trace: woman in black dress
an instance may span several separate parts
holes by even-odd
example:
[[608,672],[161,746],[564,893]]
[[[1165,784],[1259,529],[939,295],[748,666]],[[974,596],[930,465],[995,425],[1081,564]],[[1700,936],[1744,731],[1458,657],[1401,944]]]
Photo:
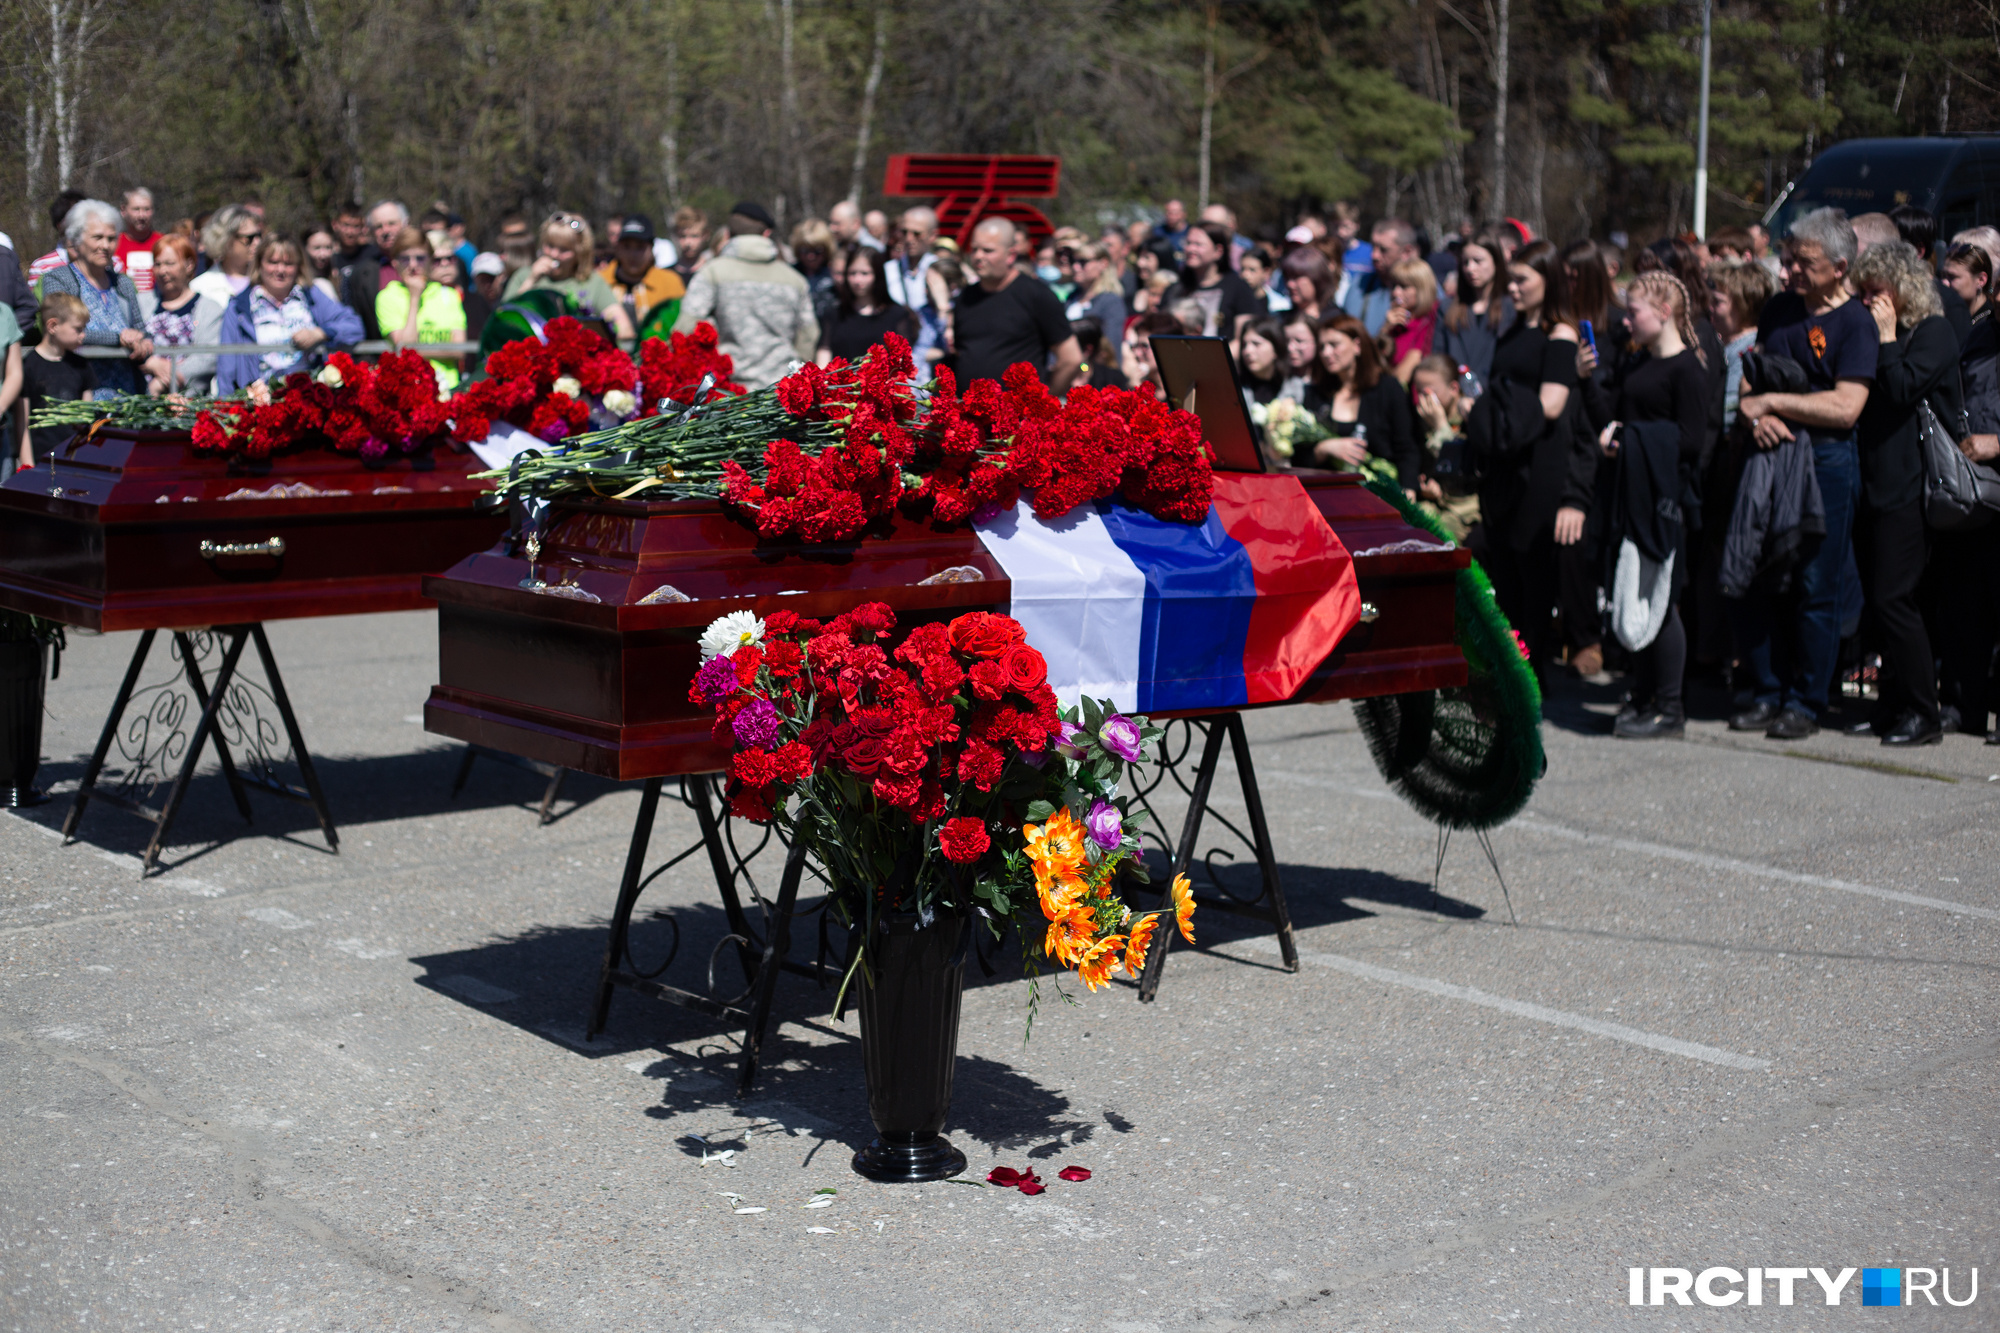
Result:
[[880,257],[868,248],[852,243],[845,250],[845,281],[839,287],[839,303],[835,316],[823,326],[816,359],[822,367],[837,357],[852,363],[859,360],[889,333],[897,333],[914,345],[918,334],[916,313],[894,302],[889,291],[885,269]]
[[1313,458],[1317,466],[1359,468],[1371,455],[1392,463],[1398,483],[1414,501],[1418,479],[1419,457],[1413,406],[1402,384],[1386,372],[1375,342],[1359,319],[1340,312],[1319,322],[1319,374],[1306,391],[1304,406],[1318,415],[1334,435],[1315,444]]
[[1491,384],[1475,405],[1466,430],[1479,471],[1481,523],[1468,535],[1468,544],[1492,580],[1502,610],[1524,639],[1537,672],[1546,671],[1553,657],[1553,611],[1558,598],[1557,549],[1580,541],[1591,500],[1597,453],[1586,433],[1574,428],[1578,332],[1568,313],[1565,274],[1553,244],[1537,240],[1519,249],[1510,260],[1508,292],[1516,317],[1495,348]]
[[[1661,513],[1658,501],[1676,505],[1695,474],[1707,438],[1709,377],[1691,317],[1689,291],[1679,279],[1661,270],[1640,275],[1628,288],[1626,320],[1630,330],[1631,354],[1621,360],[1613,417],[1602,429],[1597,440],[1604,455],[1617,461],[1618,470],[1642,465],[1629,452],[1619,457],[1630,430],[1651,425],[1671,426],[1675,433],[1675,467],[1655,473],[1669,477],[1666,495],[1651,493],[1657,506],[1644,515],[1632,515],[1624,505],[1612,506],[1618,516],[1606,538],[1614,557],[1638,523],[1653,522]],[[1634,650],[1634,683],[1630,699],[1614,723],[1614,734],[1627,739],[1674,739],[1684,735],[1685,715],[1682,694],[1688,643],[1676,600],[1687,579],[1687,545],[1680,519],[1668,520],[1675,539],[1664,620],[1651,640]],[[1633,492],[1622,473],[1614,478],[1616,492],[1629,497]]]

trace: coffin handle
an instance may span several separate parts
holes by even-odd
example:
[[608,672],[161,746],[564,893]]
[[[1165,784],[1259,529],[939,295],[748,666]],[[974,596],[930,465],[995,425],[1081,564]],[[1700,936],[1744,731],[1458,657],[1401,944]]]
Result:
[[273,536],[262,542],[234,543],[219,543],[204,539],[199,544],[199,553],[202,558],[210,560],[227,557],[282,556],[286,550],[286,539],[281,536]]

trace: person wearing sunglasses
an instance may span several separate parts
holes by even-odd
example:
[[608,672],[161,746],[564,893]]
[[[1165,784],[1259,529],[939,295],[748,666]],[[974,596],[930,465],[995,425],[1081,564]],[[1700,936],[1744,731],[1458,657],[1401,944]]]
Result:
[[309,282],[300,282],[304,253],[298,241],[276,234],[265,237],[254,256],[257,281],[232,299],[224,311],[220,336],[222,344],[255,343],[269,349],[261,353],[219,355],[214,392],[222,397],[261,381],[266,383],[297,371],[311,371],[331,352],[358,344],[365,335],[360,318],[351,308],[333,300]]
[[200,244],[211,265],[191,281],[190,290],[224,307],[253,284],[255,251],[264,238],[264,227],[254,214],[240,205],[232,204],[217,209],[200,232]]
[[[421,344],[430,345],[461,341],[465,333],[465,308],[453,288],[445,283],[432,280],[435,261],[432,243],[415,227],[405,226],[391,242],[390,252],[396,280],[380,290],[376,298],[375,313],[378,328],[400,350]],[[442,390],[453,390],[460,380],[456,357],[435,356],[428,358]]]
[[594,235],[587,221],[573,214],[558,212],[546,220],[538,232],[538,255],[525,267],[514,272],[504,290],[504,299],[512,300],[528,290],[555,290],[574,302],[585,316],[600,318],[610,324],[620,338],[633,338],[634,326],[614,289],[589,265],[594,254]]

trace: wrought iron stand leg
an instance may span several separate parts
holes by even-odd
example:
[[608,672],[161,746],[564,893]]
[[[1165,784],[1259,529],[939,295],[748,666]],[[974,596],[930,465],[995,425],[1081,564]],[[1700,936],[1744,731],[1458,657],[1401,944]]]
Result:
[[559,798],[568,770],[557,765],[539,806],[539,824],[544,826],[551,822],[553,805]]
[[754,985],[737,1092],[738,1099],[747,1097],[757,1073],[763,1039],[774,996],[777,979],[782,971],[789,944],[790,917],[797,897],[805,861],[804,841],[800,838],[790,849],[783,872],[773,917]]
[[302,737],[276,662],[266,637],[263,625],[260,621],[247,627],[254,638],[270,689],[278,708],[306,789],[330,849],[338,852],[338,837],[308,750]]
[[[1208,722],[1205,744],[1199,764],[1178,850],[1161,893],[1160,906],[1165,907],[1169,902],[1169,890],[1173,876],[1183,873],[1191,862],[1227,728],[1223,721]],[[1155,998],[1169,947],[1171,930],[1159,930],[1154,937],[1154,944],[1143,969],[1139,989],[1140,1002],[1150,1002]]]
[[[226,743],[217,727],[211,735],[220,766],[237,808],[246,822],[253,822],[251,806]],[[174,640],[180,650],[186,676],[200,708],[206,711],[210,701],[208,690],[200,671],[192,641],[185,631],[174,631]],[[218,688],[217,699],[221,700],[224,692]]]
[[137,679],[151,648],[157,631],[152,628],[143,632],[115,698],[70,810],[65,818],[61,831],[65,844],[74,840],[75,832],[104,764],[123,714],[135,689]]
[[475,758],[479,755],[480,747],[468,744],[464,750],[449,795],[454,799],[458,796],[469,779]]
[[1228,718],[1227,727],[1249,817],[1264,891],[1275,916],[1282,957],[1288,970],[1296,973],[1300,966],[1290,917],[1252,763],[1250,748],[1240,713],[1233,713]]
[[[232,681],[248,636],[240,627],[235,631],[215,680],[215,687],[204,707],[180,769],[165,801],[153,836],[146,850],[141,877],[155,869],[166,838],[175,819],[203,750],[215,728],[215,717]],[[221,741],[218,735],[214,742],[220,747]]]
[[613,992],[612,973],[617,970],[627,947],[630,917],[639,895],[648,845],[657,810],[663,778],[655,777],[646,781],[632,835],[618,900],[611,925],[605,961],[585,1034],[585,1040],[592,1040],[605,1028]]
[[[754,939],[735,887],[735,877],[729,865],[727,850],[711,801],[711,779],[706,775],[692,775],[683,780],[692,787],[698,824],[725,909],[726,916],[731,932],[744,942]],[[736,950],[747,984],[755,984],[758,974],[751,944],[739,943]]]

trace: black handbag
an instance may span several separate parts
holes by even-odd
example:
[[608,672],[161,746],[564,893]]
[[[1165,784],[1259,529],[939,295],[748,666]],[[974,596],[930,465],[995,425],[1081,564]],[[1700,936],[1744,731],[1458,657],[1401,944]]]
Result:
[[1944,427],[1926,399],[1917,404],[1917,422],[1925,471],[1924,506],[1926,524],[1936,532],[1968,531],[1984,525],[2000,507],[2000,474],[1967,458],[1958,446],[1957,438]]

